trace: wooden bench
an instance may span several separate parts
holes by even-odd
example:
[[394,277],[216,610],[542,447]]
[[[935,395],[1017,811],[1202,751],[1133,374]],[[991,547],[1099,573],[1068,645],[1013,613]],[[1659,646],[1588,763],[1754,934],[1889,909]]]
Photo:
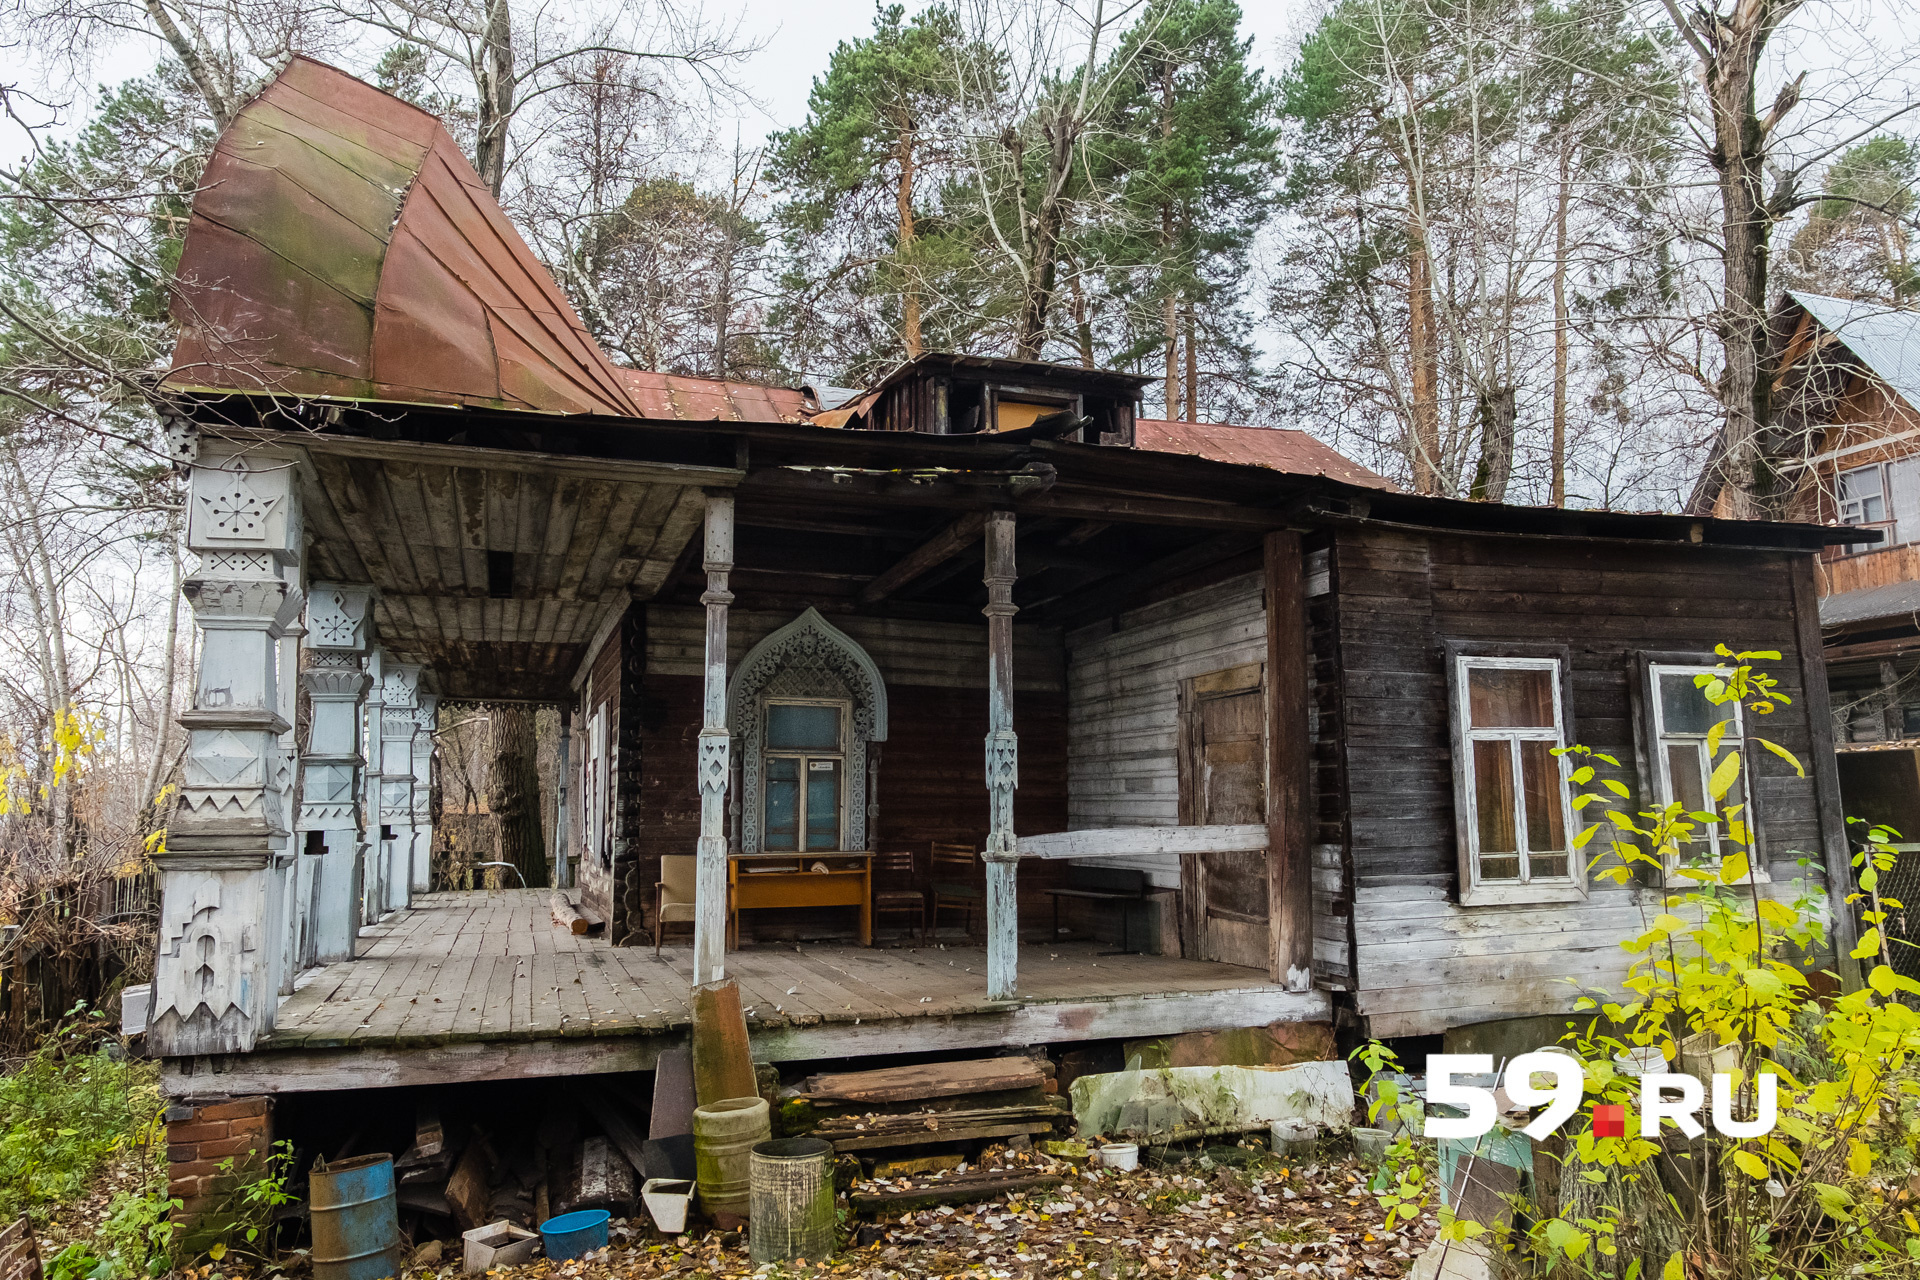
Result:
[[[1046,890],[1052,900],[1052,939],[1059,938],[1059,906],[1062,898],[1090,901],[1110,901],[1128,904],[1148,901],[1152,889],[1145,871],[1140,870],[1070,865],[1068,886]],[[1130,945],[1130,908],[1124,904],[1121,909],[1121,933],[1120,950],[1106,954],[1138,954]]]

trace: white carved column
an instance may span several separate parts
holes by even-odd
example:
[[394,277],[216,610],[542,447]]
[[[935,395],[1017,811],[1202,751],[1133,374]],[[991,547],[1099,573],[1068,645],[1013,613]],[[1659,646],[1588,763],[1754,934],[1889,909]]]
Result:
[[432,694],[417,693],[414,714],[416,731],[411,741],[412,793],[412,827],[414,834],[409,877],[410,889],[416,894],[428,892],[431,887],[431,858],[433,839],[431,804],[431,767],[439,697]]
[[280,713],[276,643],[301,610],[300,592],[282,573],[298,561],[302,530],[291,462],[258,454],[242,457],[222,442],[205,443],[190,473],[188,547],[200,557],[199,570],[181,586],[203,636],[193,706],[179,718],[189,734],[182,789],[164,853],[155,857],[162,902],[148,1043],[161,1057],[246,1052],[272,1028],[277,996],[279,938],[273,934],[288,824],[276,775],[285,720]]
[[361,922],[359,871],[363,832],[360,781],[363,758],[360,748],[361,705],[371,681],[361,668],[361,655],[370,640],[372,587],[314,582],[309,591],[306,645],[301,680],[309,698],[309,733],[302,760],[302,804],[297,823],[301,846],[302,896],[307,912],[307,929],[302,943],[303,964],[328,963],[352,958],[354,940]]
[[[305,632],[304,613],[290,623],[277,643],[277,687],[280,717],[290,726],[280,737],[275,764],[281,811],[291,819],[296,815],[299,793],[298,781],[300,770],[297,732],[300,655]],[[298,944],[301,931],[299,885],[299,834],[291,829],[278,847],[279,887],[267,937],[275,940],[276,988],[280,995],[290,995],[300,967]],[[300,566],[287,566],[281,575],[297,588],[300,582]]]
[[1017,854],[1013,816],[1018,770],[1018,744],[1013,725],[1013,618],[1018,609],[1012,602],[1012,588],[1016,578],[1015,517],[1012,512],[994,512],[986,524],[984,580],[989,597],[983,611],[989,622],[989,730],[985,743],[985,771],[990,800],[989,834],[983,857],[986,864],[986,914],[988,934],[988,998],[1012,999],[1016,991],[1018,949]]
[[381,788],[384,778],[383,735],[385,655],[376,642],[365,657],[364,666],[370,681],[361,724],[365,772],[363,780],[363,798],[366,833],[360,869],[361,887],[361,916],[363,925],[377,922],[386,912],[385,874],[389,859],[387,830],[381,820]]
[[385,893],[383,910],[399,910],[408,907],[413,878],[414,808],[413,740],[418,727],[416,717],[421,666],[389,662],[384,665],[380,722],[382,771],[379,787],[380,802],[379,819],[383,835],[390,830],[382,876]]
[[727,609],[733,597],[727,586],[733,559],[733,495],[725,492],[706,495],[704,563],[708,586],[701,598],[706,610],[703,725],[699,737],[697,770],[701,801],[701,821],[697,852],[695,936],[692,984],[698,986],[725,977],[727,878],[726,794],[730,770],[730,739],[727,726]]

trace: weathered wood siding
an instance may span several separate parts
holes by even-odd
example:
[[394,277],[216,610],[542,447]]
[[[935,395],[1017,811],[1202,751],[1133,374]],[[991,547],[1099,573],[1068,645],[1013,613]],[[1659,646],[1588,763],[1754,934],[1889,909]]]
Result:
[[[1711,651],[1715,644],[1782,651],[1783,662],[1766,664],[1793,705],[1767,719],[1765,734],[1808,761],[1813,747],[1801,692],[1789,555],[1699,548],[1367,530],[1338,533],[1332,567],[1347,799],[1345,852],[1353,867],[1357,1008],[1377,1036],[1428,1034],[1483,1019],[1568,1010],[1579,993],[1563,979],[1617,990],[1628,960],[1617,944],[1657,912],[1657,892],[1595,884],[1585,904],[1459,907],[1443,640],[1568,645],[1572,666],[1571,738],[1619,758],[1635,811],[1644,806],[1634,750],[1635,653],[1642,651]],[[1794,878],[1820,876],[1797,865],[1800,856],[1820,857],[1815,785],[1763,751],[1748,757],[1773,895],[1792,898]],[[1322,811],[1331,836],[1336,815]]]
[[[623,646],[629,639],[624,619],[592,657],[591,668],[577,698],[575,715],[581,731],[578,753],[572,762],[575,777],[570,780],[582,836],[582,852],[577,872],[580,900],[597,917],[608,922],[611,930],[615,911],[615,875],[611,848],[590,848],[584,834],[591,829],[590,815],[585,812],[589,794],[579,783],[588,764],[586,728],[595,709],[603,709],[606,718],[610,779],[618,776],[620,762],[618,726],[622,709]],[[618,833],[610,812],[606,817],[606,829],[610,837]]]
[[[912,847],[923,857],[930,841],[983,844],[989,824],[983,744],[987,728],[985,619],[977,626],[835,615],[829,620],[868,650],[885,681],[889,705],[889,738],[878,746],[876,849]],[[691,853],[698,835],[699,803],[695,774],[701,711],[700,661],[705,625],[700,610],[676,606],[635,608],[645,616],[646,664],[629,695],[639,736],[635,752],[646,760],[636,779],[622,781],[634,798],[634,874],[651,890],[662,854]],[[1015,728],[1020,737],[1020,782],[1015,805],[1016,830],[1024,834],[1061,830],[1066,822],[1066,720],[1060,633],[1015,624]],[[1064,867],[1029,862],[1020,867],[1020,914],[1028,929],[1045,923],[1050,904],[1044,889],[1065,879]],[[757,641],[794,619],[792,614],[736,608],[729,616],[729,664],[738,664]],[[766,936],[780,929],[778,916],[764,912],[753,919],[754,931]]]
[[[1179,688],[1184,679],[1266,659],[1266,618],[1262,575],[1250,573],[1160,601],[1074,632],[1067,637],[1069,698],[1068,765],[1069,829],[1173,825],[1179,822]],[[1318,985],[1343,990],[1349,974],[1348,923],[1338,816],[1337,702],[1325,691],[1338,686],[1330,611],[1324,595],[1310,596],[1308,627],[1313,656],[1310,730],[1315,743],[1313,812],[1321,816],[1314,847],[1315,978]],[[1180,884],[1180,858],[1169,854],[1151,863],[1154,883],[1174,888]],[[1139,859],[1111,865],[1140,866]]]

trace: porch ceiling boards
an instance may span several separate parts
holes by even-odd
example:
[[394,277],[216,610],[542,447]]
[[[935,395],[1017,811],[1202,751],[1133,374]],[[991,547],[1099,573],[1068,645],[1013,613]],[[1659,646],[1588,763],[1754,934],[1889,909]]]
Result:
[[432,666],[443,694],[455,698],[556,700],[565,698],[570,678],[599,627],[632,599],[652,598],[701,527],[704,487],[732,485],[739,473],[725,468],[584,459],[459,446],[316,437],[308,443],[303,500],[309,537],[309,577],[321,581],[370,582],[380,590],[374,615],[380,644],[397,658]]
[[[168,1067],[168,1091],[284,1092],[651,1069],[661,1048],[685,1041],[691,953],[683,944],[656,960],[651,951],[577,937],[553,927],[545,890],[426,894],[413,908],[362,932],[360,959],[311,971],[281,1007],[274,1035],[249,1055]],[[740,981],[757,1060],[811,1060],[892,1051],[910,1035],[915,1050],[987,1048],[1068,1040],[1143,1036],[1330,1016],[1325,992],[1289,993],[1257,970],[1170,957],[1102,955],[1100,943],[1056,943],[1023,948],[1020,998],[1010,1002],[986,998],[984,949],[970,946],[904,950],[825,945],[732,952],[727,973]]]

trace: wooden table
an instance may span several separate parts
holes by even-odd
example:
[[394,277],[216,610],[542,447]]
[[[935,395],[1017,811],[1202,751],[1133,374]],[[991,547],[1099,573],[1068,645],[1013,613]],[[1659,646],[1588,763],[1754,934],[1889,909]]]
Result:
[[[729,902],[729,933],[734,947],[738,945],[739,912],[744,909],[853,906],[860,908],[859,945],[872,945],[871,872],[872,852],[818,852],[808,854],[774,853],[730,855],[728,866]],[[827,871],[812,870],[817,865],[827,866]]]

